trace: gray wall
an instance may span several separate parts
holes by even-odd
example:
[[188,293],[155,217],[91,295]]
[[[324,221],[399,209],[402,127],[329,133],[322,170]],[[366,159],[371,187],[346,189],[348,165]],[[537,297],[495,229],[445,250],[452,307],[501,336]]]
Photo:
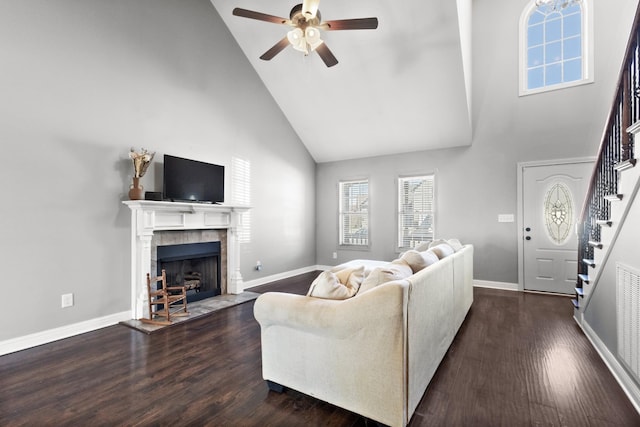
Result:
[[[471,147],[320,164],[317,169],[317,249],[318,263],[328,265],[357,258],[391,259],[395,257],[396,197],[395,179],[398,175],[436,172],[436,238],[455,237],[476,247],[474,273],[476,279],[512,283],[518,282],[517,230],[516,223],[497,223],[497,214],[517,212],[516,168],[518,162],[591,156],[596,154],[606,118],[610,108],[624,50],[637,4],[636,0],[617,1],[614,8],[606,2],[595,2],[595,83],[526,97],[518,97],[518,26],[520,15],[528,1],[474,0],[473,8],[473,138]],[[355,177],[370,178],[371,249],[364,252],[339,249],[337,245],[337,181]],[[338,251],[338,260],[331,258],[333,251]],[[466,112],[460,111],[461,119]],[[403,138],[399,129],[398,138]]]
[[[2,278],[0,288],[16,299],[4,305],[0,341],[129,310],[130,210],[120,202],[125,199],[133,170],[127,155],[130,147],[145,147],[158,153],[142,182],[146,190],[161,190],[161,160],[166,153],[230,166],[233,156],[249,160],[252,166],[252,242],[241,248],[242,275],[247,280],[314,265],[315,164],[242,53],[208,0],[1,0],[0,7],[0,133],[2,165],[0,169]],[[61,310],[60,294],[73,292],[76,306]],[[258,259],[265,265],[261,274],[252,269]]]

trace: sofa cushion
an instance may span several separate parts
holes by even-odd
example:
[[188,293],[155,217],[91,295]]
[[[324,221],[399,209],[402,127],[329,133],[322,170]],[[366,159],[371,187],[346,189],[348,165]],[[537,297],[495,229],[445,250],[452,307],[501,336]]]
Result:
[[455,250],[447,243],[442,243],[440,244],[430,248],[429,251],[431,251],[437,255],[439,259],[442,259],[446,257],[455,253]]
[[313,281],[306,296],[308,296],[320,298],[341,300],[349,298],[355,295],[358,289],[351,286],[346,285],[341,282],[336,274],[330,271],[324,271]]
[[372,270],[370,274],[365,278],[360,287],[358,294],[365,292],[379,285],[390,281],[403,279],[412,275],[413,273],[412,269],[407,262],[401,259],[399,259],[380,267],[378,267]]

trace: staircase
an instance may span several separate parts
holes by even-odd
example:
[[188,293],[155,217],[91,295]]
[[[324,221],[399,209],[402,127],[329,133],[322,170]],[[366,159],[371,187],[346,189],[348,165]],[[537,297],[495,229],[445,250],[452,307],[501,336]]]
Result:
[[628,219],[627,215],[635,199],[639,187],[640,165],[636,167],[638,158],[634,151],[635,139],[640,137],[640,92],[640,7],[637,11],[622,66],[612,107],[599,150],[597,160],[578,225],[578,272],[574,298],[572,302],[574,307],[574,317],[578,323],[582,324],[584,314],[589,305],[592,294],[597,287],[610,254],[618,239],[625,220],[640,221],[640,218]]
[[[640,199],[636,199],[637,194],[640,187],[640,165],[635,157],[618,163],[613,166],[616,177],[616,184],[612,193],[600,196],[600,208],[590,206],[589,210],[596,214],[582,223],[583,234],[580,238],[578,277],[575,290],[575,297],[572,301],[574,308],[574,316],[577,322],[582,324],[582,317],[588,306],[591,297],[601,278],[604,267],[609,261],[609,257],[619,238],[623,224],[627,221],[640,221],[640,218],[629,218],[628,213],[634,202],[640,203]],[[640,133],[640,126],[632,131]],[[634,139],[636,134],[632,133]]]
[[636,409],[640,414],[640,246],[640,195],[640,166],[636,146],[640,133],[640,3],[636,13],[608,120],[605,127],[596,162],[577,227],[578,237],[578,270],[573,307],[574,318],[614,376]]

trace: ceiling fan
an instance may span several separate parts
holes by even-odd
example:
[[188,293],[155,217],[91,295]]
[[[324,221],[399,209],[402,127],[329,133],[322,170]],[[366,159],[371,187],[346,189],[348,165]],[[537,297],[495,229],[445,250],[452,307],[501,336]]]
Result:
[[343,30],[376,29],[378,25],[378,18],[365,18],[322,21],[318,7],[320,0],[303,0],[302,4],[298,4],[291,9],[290,18],[284,18],[240,8],[235,8],[232,15],[253,19],[274,23],[287,25],[293,27],[286,36],[263,54],[260,58],[267,61],[271,59],[289,45],[307,55],[312,51],[316,51],[328,68],[335,65],[339,62],[320,37],[320,30],[329,31]]

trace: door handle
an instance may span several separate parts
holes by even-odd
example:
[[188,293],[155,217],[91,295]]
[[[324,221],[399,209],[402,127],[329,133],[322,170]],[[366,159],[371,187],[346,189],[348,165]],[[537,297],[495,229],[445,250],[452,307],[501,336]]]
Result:
[[526,236],[525,238],[527,241],[531,240],[531,237],[530,236]]

